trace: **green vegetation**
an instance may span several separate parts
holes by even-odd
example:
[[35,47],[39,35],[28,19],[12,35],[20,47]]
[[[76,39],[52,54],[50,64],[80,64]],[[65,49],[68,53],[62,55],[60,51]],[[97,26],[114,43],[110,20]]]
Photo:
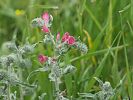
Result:
[[[133,100],[133,77],[132,79],[133,71],[133,60],[132,62],[133,56],[133,0],[1,0],[0,3],[0,56],[9,54],[9,52],[4,48],[3,44],[7,41],[15,41],[17,45],[23,46],[28,40],[31,45],[35,43],[42,40],[44,33],[38,28],[31,28],[31,21],[46,11],[50,13],[54,18],[51,30],[52,33],[55,37],[59,31],[61,34],[61,36],[66,32],[68,32],[75,37],[79,37],[79,39],[85,43],[88,47],[88,54],[83,54],[76,50],[70,50],[64,57],[64,62],[60,65],[69,64],[74,65],[77,69],[75,73],[71,73],[66,75],[62,77],[62,82],[60,88],[63,91],[65,91],[65,95],[71,100],[70,98],[78,98],[80,93],[95,93],[101,90],[100,89],[98,83],[94,77],[100,78],[103,82],[107,81],[111,83],[112,88],[117,88],[115,95],[112,100],[122,100],[125,98],[131,98],[129,100]],[[24,96],[24,100],[38,100],[38,96],[42,95],[42,93],[46,93],[45,98],[47,100],[53,100],[54,90],[53,92],[52,82],[50,82],[48,77],[49,73],[47,72],[41,72],[34,75],[30,80],[30,84],[34,83],[38,85],[32,94],[26,95]],[[38,60],[38,55],[41,54],[51,56],[53,53],[50,45],[43,45],[39,44],[36,48],[33,54],[28,55],[32,60],[32,66],[24,69],[20,71],[21,75],[21,79],[25,82],[28,76],[33,70],[37,70],[41,65]],[[10,91],[14,92],[15,90],[17,91],[20,89],[17,87],[11,87]],[[18,92],[16,96],[21,97]],[[23,91],[22,86],[20,88],[21,92]]]

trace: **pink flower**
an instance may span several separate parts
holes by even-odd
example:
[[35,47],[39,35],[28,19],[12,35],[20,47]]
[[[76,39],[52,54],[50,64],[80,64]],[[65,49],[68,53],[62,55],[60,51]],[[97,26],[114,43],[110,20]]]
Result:
[[42,19],[46,22],[44,23],[49,23],[50,17],[48,13],[49,12],[45,12],[44,14],[43,12]]
[[75,43],[75,38],[73,36],[69,36],[67,43],[70,45],[74,45]]
[[46,33],[49,33],[50,31],[48,27],[47,28],[45,24],[42,28],[42,31]]
[[62,42],[66,42],[67,41],[69,37],[69,33],[67,32],[63,35],[62,40]]
[[60,39],[60,33],[58,32],[56,37],[56,41],[59,41]]
[[67,31],[63,36],[62,38],[62,42],[65,42],[70,45],[74,45],[75,43],[75,39],[72,35],[71,37]]
[[50,16],[48,12],[44,12],[42,16],[43,21],[44,19],[44,24],[42,28],[42,31],[46,33],[49,33],[50,32],[49,25],[50,20]]
[[44,63],[48,60],[48,57],[41,54],[38,56],[39,62],[43,64]]

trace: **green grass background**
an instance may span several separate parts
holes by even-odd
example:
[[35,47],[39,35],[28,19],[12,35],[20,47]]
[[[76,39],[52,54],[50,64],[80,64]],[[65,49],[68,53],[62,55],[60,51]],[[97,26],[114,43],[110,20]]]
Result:
[[[30,41],[30,43],[34,43],[43,39],[43,33],[37,28],[33,29],[30,25],[31,20],[36,17],[40,16],[43,12],[48,11],[53,15],[54,19],[51,31],[56,36],[57,32],[60,32],[62,36],[64,32],[68,32],[76,37],[80,37],[81,40],[86,43],[89,49],[88,53],[85,56],[78,51],[72,50],[66,54],[65,58],[65,63],[69,64],[70,63],[77,67],[76,73],[67,75],[62,78],[61,90],[67,89],[67,94],[70,99],[71,96],[78,97],[78,93],[89,92],[95,93],[93,92],[99,91],[98,84],[93,77],[97,77],[104,81],[109,81],[114,89],[124,76],[125,76],[123,83],[117,91],[114,100],[120,100],[125,97],[130,97],[131,100],[133,100],[133,83],[132,85],[133,65],[133,0],[0,0],[0,45],[7,41],[14,39],[16,40],[17,44],[21,45],[26,43],[26,40]],[[48,78],[48,72],[44,73],[40,73],[31,78],[31,83],[37,79],[39,86],[32,95],[25,96],[25,100],[31,100],[29,99],[37,100],[37,98],[41,93],[46,92],[46,100],[53,100],[53,95],[52,84]],[[33,70],[39,68],[37,60],[38,54],[42,53],[51,57],[52,51],[49,46],[39,45],[35,52],[32,56],[33,66],[30,68],[23,69],[23,80],[25,81],[29,73]],[[19,16],[15,14],[15,10],[24,10],[25,13]],[[7,54],[1,48],[0,55]]]

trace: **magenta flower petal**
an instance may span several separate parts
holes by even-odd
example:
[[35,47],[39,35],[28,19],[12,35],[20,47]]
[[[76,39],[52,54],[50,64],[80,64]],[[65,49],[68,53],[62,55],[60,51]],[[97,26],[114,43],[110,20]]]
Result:
[[66,42],[67,41],[69,37],[69,33],[67,32],[63,35],[62,40],[62,42]]
[[42,18],[47,24],[49,21],[50,16],[49,16],[48,12],[44,12],[46,13],[43,13]]
[[38,56],[38,58],[39,62],[43,64],[44,63],[48,60],[48,57],[41,54]]
[[48,27],[47,28],[45,24],[42,28],[42,31],[46,33],[49,33],[50,31]]
[[74,45],[75,43],[75,38],[73,36],[69,36],[67,43],[70,45]]
[[60,33],[58,32],[56,37],[56,41],[59,41],[60,39]]

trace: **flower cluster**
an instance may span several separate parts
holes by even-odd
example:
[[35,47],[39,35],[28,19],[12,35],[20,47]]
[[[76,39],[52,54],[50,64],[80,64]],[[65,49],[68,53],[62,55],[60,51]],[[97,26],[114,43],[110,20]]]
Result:
[[69,45],[74,45],[75,43],[75,39],[72,35],[71,37],[67,31],[63,36],[62,38],[62,42],[65,42]]
[[63,34],[61,41],[60,38],[60,33],[57,34],[56,38],[56,42],[59,42],[67,44],[71,46],[75,44],[76,39],[72,36],[71,36],[69,32],[65,32],[64,35]]
[[56,39],[56,43],[57,41],[55,50],[58,54],[62,55],[60,54],[63,54],[68,51],[70,47],[72,47],[79,50],[80,51],[84,53],[87,53],[88,49],[86,45],[82,42],[81,41],[77,41],[75,37],[71,36],[69,32],[65,32],[60,41],[60,33],[57,34]]
[[51,15],[50,16],[48,12],[44,12],[46,13],[43,13],[41,17],[37,18],[36,17],[33,21],[32,19],[32,26],[36,26],[34,27],[38,26],[41,27],[41,30],[46,33],[49,33],[50,32],[50,28],[52,24],[53,18]]
[[71,33],[65,32],[60,40],[60,33],[58,33],[56,37],[56,41],[55,50],[57,54],[61,55],[65,53],[69,50],[69,48],[74,46],[76,41],[76,40],[73,36],[69,35]]

